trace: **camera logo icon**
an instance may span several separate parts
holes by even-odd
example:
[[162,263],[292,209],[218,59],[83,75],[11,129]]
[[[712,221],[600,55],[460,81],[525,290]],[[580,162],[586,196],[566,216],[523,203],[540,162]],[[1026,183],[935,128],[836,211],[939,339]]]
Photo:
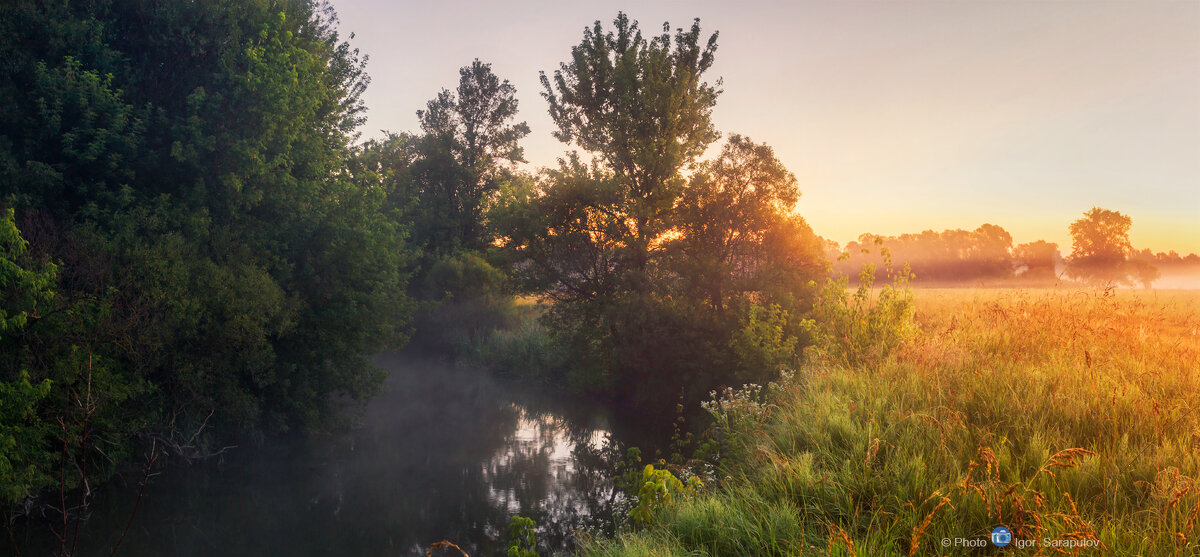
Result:
[[1010,530],[1003,526],[999,526],[992,531],[990,536],[992,544],[998,547],[1003,547],[1009,545],[1012,540],[1012,535]]

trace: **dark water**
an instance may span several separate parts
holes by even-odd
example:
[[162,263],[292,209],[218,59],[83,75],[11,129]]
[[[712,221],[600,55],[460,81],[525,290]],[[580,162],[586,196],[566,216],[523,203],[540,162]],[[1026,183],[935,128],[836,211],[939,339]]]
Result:
[[[574,530],[605,528],[614,502],[612,487],[594,456],[608,434],[608,420],[601,406],[541,395],[494,379],[485,372],[409,356],[386,355],[376,362],[392,372],[381,393],[370,403],[357,426],[337,434],[268,442],[266,446],[238,449],[218,463],[170,468],[151,480],[118,556],[377,556],[424,555],[430,543],[445,539],[458,544],[473,557],[503,554],[503,533],[509,518],[517,513],[536,519],[543,551],[561,552],[570,549]],[[92,517],[83,527],[77,555],[108,555],[129,519],[140,476],[106,485],[91,504]],[[16,533],[25,555],[51,555],[58,547],[36,523],[19,522]]]

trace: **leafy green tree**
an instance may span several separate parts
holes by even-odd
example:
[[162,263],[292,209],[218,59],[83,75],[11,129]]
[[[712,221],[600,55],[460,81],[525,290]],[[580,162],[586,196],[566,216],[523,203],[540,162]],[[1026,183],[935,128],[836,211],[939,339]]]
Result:
[[418,198],[417,208],[425,226],[418,226],[417,236],[428,241],[427,250],[444,253],[459,248],[482,250],[491,242],[485,233],[484,216],[487,204],[502,180],[511,173],[511,164],[525,161],[519,141],[530,133],[527,123],[514,121],[518,111],[515,88],[506,80],[501,81],[491,70],[491,65],[477,60],[460,69],[460,81],[455,91],[443,90],[421,110],[417,112],[424,135],[417,145],[419,154],[414,162],[408,189]]
[[513,307],[506,276],[494,251],[495,228],[488,220],[504,185],[523,178],[514,165],[524,161],[519,141],[530,132],[525,122],[515,122],[518,106],[513,85],[496,77],[489,65],[477,60],[460,70],[459,86],[453,91],[444,90],[417,113],[422,127],[422,134],[391,134],[381,140],[366,143],[356,163],[378,176],[388,197],[387,206],[398,210],[411,225],[413,243],[420,247],[410,293],[423,303],[416,325],[417,341],[428,348],[456,349],[506,323]]
[[[735,135],[716,160],[704,162],[699,158],[718,137],[710,118],[720,87],[703,81],[716,49],[716,34],[703,41],[699,23],[647,39],[625,14],[619,14],[609,32],[597,21],[557,72],[541,77],[559,139],[577,148],[539,176],[535,187],[510,188],[502,192],[496,218],[507,230],[501,242],[515,262],[513,269],[522,285],[554,301],[546,318],[559,343],[579,363],[567,371],[568,382],[578,388],[605,391],[633,404],[653,407],[680,395],[695,401],[717,386],[760,378],[772,373],[800,344],[803,298],[814,290],[809,281],[824,272],[822,243],[792,210],[798,197],[796,181],[768,147]],[[767,306],[778,306],[768,317],[761,314]]]
[[707,300],[716,317],[723,317],[727,307],[753,292],[772,292],[779,295],[770,301],[789,304],[796,298],[813,291],[806,283],[824,274],[823,246],[800,217],[790,214],[800,196],[795,177],[776,159],[772,148],[736,134],[730,137],[718,158],[701,164],[681,196],[673,216],[677,236],[668,242],[676,272],[687,285],[687,296]]
[[47,446],[50,426],[37,415],[40,404],[49,395],[51,384],[47,378],[32,384],[29,373],[7,358],[14,353],[14,346],[32,319],[40,319],[54,296],[53,287],[57,279],[55,266],[50,265],[41,271],[30,269],[24,257],[27,246],[15,224],[13,211],[9,208],[0,218],[0,346],[4,347],[5,364],[0,371],[0,487],[0,504],[14,504],[51,482],[50,469],[52,458]]
[[662,34],[646,39],[627,15],[621,12],[613,22],[614,30],[606,32],[599,21],[585,31],[582,42],[571,50],[571,62],[563,64],[551,77],[542,72],[543,95],[549,103],[550,114],[557,127],[556,138],[594,156],[597,165],[588,173],[579,163],[567,162],[550,178],[563,184],[562,188],[585,189],[576,200],[594,206],[596,231],[603,236],[592,244],[611,253],[610,259],[621,269],[626,288],[645,293],[652,255],[671,226],[667,218],[685,184],[680,171],[691,166],[719,136],[711,122],[711,112],[720,93],[719,81],[714,85],[703,80],[703,75],[712,65],[717,45],[716,32],[703,42],[698,19],[689,30],[678,29],[673,36],[665,23]]
[[[27,370],[32,387],[50,381],[52,392],[38,404],[38,418],[80,424],[79,416],[66,413],[86,390],[96,411],[62,439],[83,461],[96,445],[75,442],[81,431],[90,429],[116,463],[136,453],[131,445],[149,437],[188,458],[203,454],[216,435],[328,426],[341,401],[365,398],[382,378],[366,359],[374,350],[403,342],[411,306],[405,292],[413,255],[403,215],[353,143],[363,119],[364,61],[336,32],[336,18],[324,3],[307,0],[264,0],[160,3],[148,1],[70,3],[18,0],[0,5],[0,99],[0,206],[11,207],[27,238],[29,260],[54,262],[59,270],[51,308],[2,345],[6,381]],[[203,428],[194,445],[182,446]]]

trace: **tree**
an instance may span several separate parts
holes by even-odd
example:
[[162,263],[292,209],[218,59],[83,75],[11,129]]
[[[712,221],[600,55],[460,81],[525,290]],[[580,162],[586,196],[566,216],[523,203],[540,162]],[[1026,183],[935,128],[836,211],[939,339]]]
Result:
[[[717,316],[722,316],[731,301],[749,292],[780,288],[803,289],[796,284],[803,284],[820,274],[823,248],[802,219],[789,215],[800,196],[795,176],[776,159],[772,148],[736,134],[731,136],[717,159],[701,165],[682,194],[674,215],[677,236],[667,242],[674,255],[675,271],[687,285],[687,294],[696,299],[705,299]],[[782,238],[797,238],[801,243],[784,249],[773,249]],[[800,266],[788,264],[792,257]]]
[[1056,270],[1061,258],[1056,244],[1039,240],[1037,241],[1018,245],[1014,251],[1014,258],[1017,264],[1025,269],[1021,272],[1021,277],[1036,279],[1053,279],[1057,274]]
[[710,119],[720,86],[703,81],[716,49],[716,33],[703,42],[698,20],[690,27],[646,39],[625,14],[619,14],[608,32],[596,21],[552,78],[543,73],[542,82],[559,140],[578,148],[540,175],[535,189],[506,189],[496,220],[509,224],[502,242],[515,262],[514,271],[525,286],[555,301],[546,317],[559,343],[581,363],[567,370],[570,385],[609,393],[641,407],[663,406],[664,394],[695,400],[718,386],[769,378],[781,364],[792,363],[801,343],[800,319],[811,279],[823,271],[823,244],[792,210],[799,195],[795,179],[767,147],[734,134],[716,160],[701,162],[701,154],[719,137]]
[[[661,35],[646,39],[636,24],[621,12],[607,32],[598,20],[552,77],[543,73],[541,79],[558,139],[591,157],[586,162],[575,152],[560,160],[559,167],[542,173],[540,191],[529,200],[525,223],[516,224],[506,239],[507,249],[522,261],[515,268],[527,286],[535,286],[556,301],[548,317],[570,350],[593,364],[593,369],[575,375],[576,380],[604,390],[619,386],[627,396],[654,381],[672,378],[660,387],[677,392],[679,371],[689,358],[709,359],[700,348],[716,345],[666,293],[670,289],[664,241],[675,226],[671,216],[686,184],[683,174],[718,136],[709,118],[720,90],[702,79],[711,66],[716,46],[716,33],[702,43],[698,19],[689,30],[678,29],[673,35],[665,24]],[[688,353],[662,351],[662,346],[693,346]]]
[[30,269],[30,263],[24,256],[28,247],[15,224],[13,211],[9,208],[0,217],[0,343],[5,361],[0,369],[0,487],[0,505],[14,504],[54,481],[49,473],[53,460],[48,448],[50,424],[39,416],[39,405],[49,395],[51,384],[47,378],[33,384],[22,360],[13,361],[20,337],[32,320],[37,320],[47,311],[54,296],[53,287],[57,280],[57,270],[52,264],[41,270]]
[[430,233],[418,229],[418,237],[429,238],[431,251],[451,252],[457,246],[481,251],[491,240],[484,235],[484,210],[489,197],[495,193],[508,170],[502,165],[525,162],[519,140],[530,133],[525,122],[514,122],[518,106],[515,88],[506,80],[502,81],[491,71],[491,65],[477,60],[460,69],[460,81],[455,93],[444,89],[417,114],[424,134],[418,145],[419,154],[412,171],[411,189],[419,200],[418,207],[424,217],[424,226]]
[[991,224],[984,224],[973,231],[958,229],[940,231],[927,230],[920,233],[888,237],[865,234],[847,245],[848,257],[838,263],[837,270],[847,275],[856,275],[863,264],[870,263],[879,268],[884,266],[882,254],[876,252],[872,255],[871,245],[880,240],[887,247],[893,260],[898,263],[909,264],[917,280],[954,281],[966,281],[978,279],[1003,279],[1011,277],[1014,269],[1011,235],[1002,227]]
[[584,31],[583,41],[571,51],[571,62],[562,64],[550,79],[543,71],[541,78],[558,139],[591,154],[599,165],[590,177],[579,164],[564,164],[553,178],[572,185],[587,185],[594,197],[595,209],[603,212],[605,239],[597,244],[611,243],[615,263],[622,268],[627,287],[644,293],[648,286],[645,275],[659,240],[670,227],[664,215],[672,209],[683,187],[682,169],[689,167],[719,135],[709,119],[720,90],[701,79],[713,62],[718,34],[714,33],[702,44],[698,18],[687,32],[679,28],[672,37],[669,25],[664,23],[662,34],[647,40],[626,14],[620,12],[613,22],[615,32],[606,32],[599,21]]
[[1131,259],[1128,263],[1131,275],[1131,279],[1141,283],[1143,287],[1149,289],[1154,281],[1161,277],[1160,271],[1150,261],[1143,259]]
[[[52,310],[23,328],[18,343],[4,339],[0,373],[7,381],[27,370],[32,386],[50,379],[53,390],[37,410],[43,420],[63,415],[86,385],[101,403],[88,425],[103,441],[107,467],[88,467],[87,474],[100,476],[134,455],[138,439],[170,440],[208,424],[197,445],[213,441],[210,434],[326,427],[344,401],[365,398],[383,378],[366,360],[373,351],[403,342],[410,307],[404,291],[412,254],[402,218],[388,204],[378,176],[357,163],[353,144],[363,114],[364,59],[337,35],[335,14],[317,0],[176,2],[98,0],[84,4],[21,0],[0,4],[0,140],[0,206],[13,207],[32,261],[53,262],[59,270]],[[98,446],[79,442],[80,460]]]
[[989,224],[983,224],[972,233],[972,244],[969,259],[979,275],[992,278],[1006,278],[1011,276],[1013,269],[1011,253],[1012,243],[1012,236],[1000,226]]
[[1132,250],[1128,234],[1132,223],[1131,218],[1119,212],[1095,207],[1084,213],[1084,217],[1073,222],[1069,228],[1072,238],[1072,252],[1067,262],[1067,272],[1070,276],[1088,283],[1096,284],[1128,282],[1130,270],[1127,265],[1127,257]]

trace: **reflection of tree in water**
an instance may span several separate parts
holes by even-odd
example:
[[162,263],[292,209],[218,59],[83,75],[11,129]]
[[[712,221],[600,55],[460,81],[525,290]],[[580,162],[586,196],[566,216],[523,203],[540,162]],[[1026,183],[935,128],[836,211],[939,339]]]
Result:
[[[579,459],[604,435],[595,419],[595,407],[551,400],[497,382],[485,373],[426,361],[398,358],[380,360],[380,365],[395,370],[382,393],[369,405],[358,428],[338,434],[306,436],[240,449],[220,463],[171,468],[152,481],[119,554],[123,556],[206,556],[210,555],[369,556],[423,555],[431,542],[451,539],[474,557],[502,554],[503,532],[510,517],[517,512],[536,520],[543,549],[561,550],[570,546],[571,532],[580,528],[603,529],[613,504],[613,491],[598,460]],[[105,555],[123,529],[136,492],[114,483],[97,500],[81,541],[81,555]],[[31,526],[22,533],[23,555],[50,554],[37,551],[41,537],[46,548],[57,547],[48,533]]]
[[540,543],[550,550],[564,550],[572,545],[575,531],[611,531],[612,512],[617,496],[607,470],[599,466],[605,461],[580,457],[598,453],[609,440],[604,430],[580,427],[554,414],[532,412],[525,408],[513,405],[519,412],[517,429],[509,442],[487,462],[483,463],[482,468],[491,501],[510,515],[519,514],[537,521]]

